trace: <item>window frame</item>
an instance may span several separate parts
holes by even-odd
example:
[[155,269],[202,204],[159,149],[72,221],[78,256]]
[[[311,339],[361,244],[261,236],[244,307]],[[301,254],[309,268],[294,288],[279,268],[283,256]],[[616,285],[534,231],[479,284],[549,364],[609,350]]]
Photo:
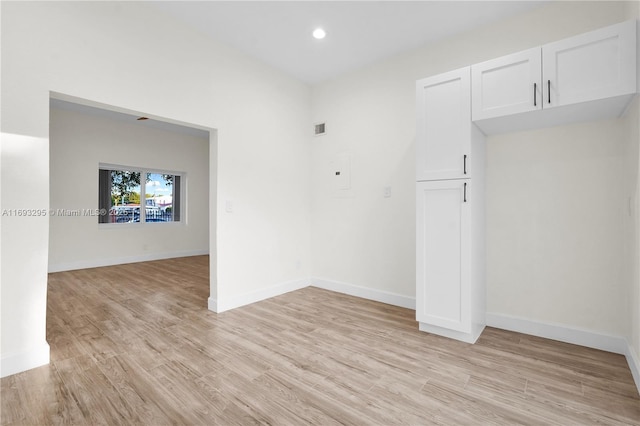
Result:
[[[140,173],[140,222],[126,222],[118,223],[114,222],[98,223],[99,228],[107,229],[111,228],[114,229],[150,226],[182,226],[186,225],[187,212],[186,205],[186,172],[172,170],[123,165],[122,164],[104,163],[98,163],[98,179],[101,170],[113,170],[126,171]],[[180,216],[178,221],[162,222],[146,222],[146,210],[143,206],[143,203],[146,208],[146,179],[147,174],[164,174],[176,176],[180,178],[179,198],[180,208],[179,206]],[[98,182],[97,201],[99,209],[100,207],[100,185]]]

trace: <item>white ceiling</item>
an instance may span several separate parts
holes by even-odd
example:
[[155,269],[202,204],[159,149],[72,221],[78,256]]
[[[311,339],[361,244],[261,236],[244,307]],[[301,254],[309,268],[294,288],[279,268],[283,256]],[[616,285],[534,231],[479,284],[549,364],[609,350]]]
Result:
[[[259,59],[307,83],[314,84],[374,62],[437,40],[531,10],[545,2],[539,1],[153,1],[149,3],[217,40]],[[328,32],[325,40],[316,40],[311,37],[312,30],[320,26]]]

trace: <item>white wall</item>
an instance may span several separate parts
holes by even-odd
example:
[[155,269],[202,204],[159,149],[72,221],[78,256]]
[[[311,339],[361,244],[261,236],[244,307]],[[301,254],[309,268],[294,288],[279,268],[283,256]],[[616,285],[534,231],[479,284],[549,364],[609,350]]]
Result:
[[[627,356],[633,360],[632,371],[635,375],[636,383],[640,392],[640,171],[640,97],[637,96],[631,105],[624,120],[627,136],[624,154],[625,158],[624,193],[626,204],[624,224],[625,270],[629,284],[628,301],[628,312],[629,324],[626,336],[630,346],[630,352]],[[636,1],[628,3],[627,14],[627,19],[640,19],[640,2]],[[638,86],[640,89],[640,31],[637,35]]]
[[[2,2],[2,101],[2,209],[49,209],[49,96],[53,92],[214,129],[217,146],[210,146],[210,158],[218,161],[209,168],[217,171],[217,194],[211,185],[211,197],[217,202],[210,215],[217,221],[210,226],[210,252],[212,256],[212,286],[213,308],[235,297],[309,276],[309,152],[310,94],[306,86],[221,44],[215,43],[140,2]],[[2,224],[1,376],[45,363],[49,359],[45,335],[49,218],[3,217]],[[233,201],[233,213],[225,213],[225,200]]]
[[487,177],[487,198],[488,312],[581,328],[615,336],[624,336],[627,325],[627,284],[625,280],[622,248],[624,195],[622,186],[623,178],[625,132],[617,119],[489,137],[488,142]]
[[[313,122],[326,121],[327,134],[313,141],[312,275],[407,297],[415,296],[415,139],[415,80],[525,49],[625,20],[625,4],[610,2],[552,2],[526,14],[433,44],[321,84],[313,89]],[[616,188],[621,184],[622,140],[625,136],[619,122],[608,121],[488,138],[488,233],[488,310],[493,313],[522,317],[532,321],[551,322],[622,337],[627,329],[627,287],[620,271],[622,266],[622,193]],[[333,198],[331,190],[331,171],[328,165],[332,158],[345,150],[353,156],[351,198]],[[383,199],[383,186],[392,186],[392,197]]]
[[181,222],[171,223],[151,223],[142,225],[107,224],[99,226],[97,216],[77,216],[49,215],[49,271],[58,271],[146,260],[209,253],[209,138],[149,127],[134,120],[130,122],[59,108],[52,108],[50,118],[50,210],[86,210],[97,209],[98,165],[102,163],[171,171],[184,173],[184,191]]
[[[636,97],[623,121],[627,135],[624,146],[624,165],[623,200],[624,204],[622,225],[623,229],[624,266],[623,271],[625,280],[628,284],[628,291],[626,303],[628,314],[628,326],[626,332],[626,337],[633,352],[631,356],[635,358],[637,373],[640,374],[640,200],[640,176],[639,172],[640,158],[640,99]],[[637,381],[640,388],[640,375]]]

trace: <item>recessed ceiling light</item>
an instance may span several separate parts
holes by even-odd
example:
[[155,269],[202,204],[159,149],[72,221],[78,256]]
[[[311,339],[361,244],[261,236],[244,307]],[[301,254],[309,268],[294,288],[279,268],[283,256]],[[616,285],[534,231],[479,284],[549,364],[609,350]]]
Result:
[[322,39],[325,38],[326,34],[325,30],[321,28],[318,28],[314,30],[312,34],[314,38],[318,39]]

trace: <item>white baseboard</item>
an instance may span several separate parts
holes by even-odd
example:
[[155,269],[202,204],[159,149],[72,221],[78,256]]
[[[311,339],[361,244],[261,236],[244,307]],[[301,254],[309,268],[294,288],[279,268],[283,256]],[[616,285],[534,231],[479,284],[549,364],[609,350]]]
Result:
[[639,394],[640,394],[640,359],[630,344],[627,344],[627,350],[625,354],[628,363],[633,377]]
[[217,305],[217,299],[212,299],[214,298],[210,297],[208,299],[208,310],[218,313],[219,311]]
[[282,283],[266,288],[220,300],[220,298],[216,299],[209,298],[208,303],[209,310],[219,313],[236,308],[277,296],[293,291],[301,289],[309,286],[309,279],[302,279]]
[[49,264],[48,271],[50,273],[107,266],[150,261],[191,256],[208,255],[210,250],[204,249],[202,250],[194,250],[174,252],[164,253],[154,253],[125,257],[101,259],[96,259],[65,263],[57,264]]
[[536,336],[606,351],[614,353],[621,354],[625,356],[640,395],[640,359],[631,346],[624,337],[614,336],[598,333],[582,329],[569,327],[559,324],[545,323],[502,314],[486,313],[486,325],[489,326]]
[[602,334],[587,330],[569,327],[559,324],[545,323],[527,319],[503,314],[486,313],[486,325],[489,326],[536,336],[606,351],[624,355],[628,350],[628,345],[626,339],[622,337]]
[[415,310],[416,298],[400,295],[395,293],[358,286],[352,284],[320,278],[311,277],[311,284],[312,286],[349,295],[359,297],[366,299]]
[[286,282],[267,288],[221,300],[212,298],[208,298],[208,309],[214,312],[220,313],[232,309],[280,295],[292,291],[304,288],[310,285],[316,287],[349,295],[411,309],[415,309],[415,298],[400,295],[384,291],[367,288],[341,282],[317,278],[310,278]]
[[448,329],[420,322],[419,323],[419,330],[425,332],[453,339],[467,343],[474,344],[477,340],[486,326],[480,325],[474,326],[471,333],[466,333]]
[[4,377],[18,373],[48,364],[50,361],[50,348],[46,340],[43,344],[22,352],[3,355],[0,359],[0,377]]

